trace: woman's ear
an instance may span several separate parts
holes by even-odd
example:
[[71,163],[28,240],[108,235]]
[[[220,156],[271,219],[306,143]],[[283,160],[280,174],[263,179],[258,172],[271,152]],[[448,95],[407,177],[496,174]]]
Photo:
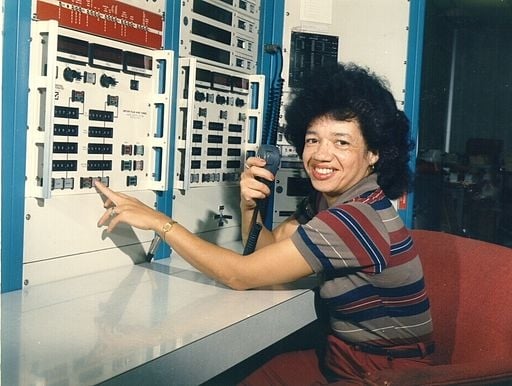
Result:
[[379,159],[379,155],[378,152],[374,152],[369,150],[368,153],[368,157],[369,165],[373,166],[377,163]]

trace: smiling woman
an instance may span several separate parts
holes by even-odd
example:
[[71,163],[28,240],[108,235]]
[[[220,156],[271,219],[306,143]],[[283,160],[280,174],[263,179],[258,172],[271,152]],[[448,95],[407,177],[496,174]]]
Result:
[[396,199],[409,189],[410,171],[408,164],[410,152],[414,147],[410,137],[408,120],[403,111],[397,109],[395,99],[387,87],[385,81],[366,69],[353,65],[341,66],[335,65],[312,73],[304,81],[302,87],[295,90],[293,103],[288,106],[285,117],[287,124],[286,138],[296,146],[298,154],[303,154],[306,132],[312,128],[313,121],[319,118],[330,118],[339,122],[354,122],[358,124],[367,149],[379,157],[374,166],[378,174],[378,183],[389,198]]
[[[430,355],[434,350],[429,300],[425,289],[421,262],[409,233],[389,200],[400,196],[408,189],[410,172],[408,167],[409,153],[413,146],[409,132],[409,123],[404,113],[397,109],[395,100],[383,81],[366,69],[353,65],[337,65],[314,70],[295,91],[286,111],[286,136],[299,153],[314,190],[292,218],[273,231],[273,237],[261,240],[258,247],[289,237],[300,254],[323,279],[318,292],[330,324],[325,357],[318,359],[314,351],[293,352],[278,356],[256,371],[243,381],[244,385],[291,384],[324,384],[334,381],[371,383],[373,374],[382,369],[427,366],[431,364]],[[242,197],[259,198],[258,193],[250,192],[259,188],[242,179]],[[249,159],[250,172],[264,178],[260,161]]]
[[[299,210],[273,230],[262,228],[254,252],[245,256],[205,241],[169,217],[124,194],[114,192],[97,181],[96,186],[105,197],[104,205],[107,209],[99,221],[100,226],[107,225],[110,232],[121,222],[140,228],[153,230],[181,256],[195,267],[216,280],[238,290],[288,282],[317,273],[321,280],[319,289],[320,301],[327,310],[330,323],[326,355],[319,359],[314,350],[290,353],[275,358],[244,380],[243,384],[263,385],[270,384],[325,384],[332,380],[360,382],[381,369],[428,366],[433,349],[430,306],[423,279],[422,265],[412,239],[389,199],[397,197],[406,190],[408,176],[409,126],[404,114],[397,109],[394,98],[379,78],[360,67],[340,65],[317,69],[301,86],[288,106],[286,116],[288,133],[302,156],[305,169],[311,180],[313,192],[308,201],[307,217]],[[273,180],[273,174],[265,168],[265,159],[250,156],[246,161],[240,184],[242,227],[242,238],[246,241],[258,200],[270,195],[270,188],[262,180]]]
[[327,116],[315,119],[307,130],[305,138],[305,145],[302,157],[306,172],[310,177],[312,185],[316,191],[323,193],[329,206],[335,203],[337,197],[368,175],[373,172],[373,165],[378,161],[378,154],[368,150],[357,120],[338,121]]

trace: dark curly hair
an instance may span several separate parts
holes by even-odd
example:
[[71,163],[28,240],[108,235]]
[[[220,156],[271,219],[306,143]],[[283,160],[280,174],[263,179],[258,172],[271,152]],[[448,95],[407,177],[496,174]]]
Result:
[[305,77],[301,87],[293,89],[292,98],[285,111],[286,126],[285,136],[289,142],[295,146],[298,153],[301,156],[305,145],[305,134],[312,121],[321,116],[327,116],[339,121],[356,120],[359,124],[368,149],[379,154],[379,158],[374,170],[378,175],[377,182],[389,198],[394,199],[399,197],[410,188],[412,174],[409,167],[410,152],[415,146],[411,139],[409,121],[403,112],[397,108],[396,102],[384,81],[369,70],[353,64],[344,64],[338,63],[315,69]]

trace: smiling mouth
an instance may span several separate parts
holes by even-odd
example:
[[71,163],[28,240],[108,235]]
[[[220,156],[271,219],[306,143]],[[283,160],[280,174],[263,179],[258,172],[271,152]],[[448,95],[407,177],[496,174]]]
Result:
[[334,169],[330,168],[314,168],[315,173],[322,175],[328,175],[334,172]]

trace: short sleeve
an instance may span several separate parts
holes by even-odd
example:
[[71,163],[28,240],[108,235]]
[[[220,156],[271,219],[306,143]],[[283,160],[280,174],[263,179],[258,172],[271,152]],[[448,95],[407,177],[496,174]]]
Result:
[[306,224],[299,226],[292,236],[292,241],[315,272],[322,272],[328,275],[335,275],[336,271],[348,269],[357,269],[369,274],[378,274],[387,266],[390,253],[390,242],[388,233],[378,213],[369,205],[364,203],[352,202],[319,212],[313,219]]

